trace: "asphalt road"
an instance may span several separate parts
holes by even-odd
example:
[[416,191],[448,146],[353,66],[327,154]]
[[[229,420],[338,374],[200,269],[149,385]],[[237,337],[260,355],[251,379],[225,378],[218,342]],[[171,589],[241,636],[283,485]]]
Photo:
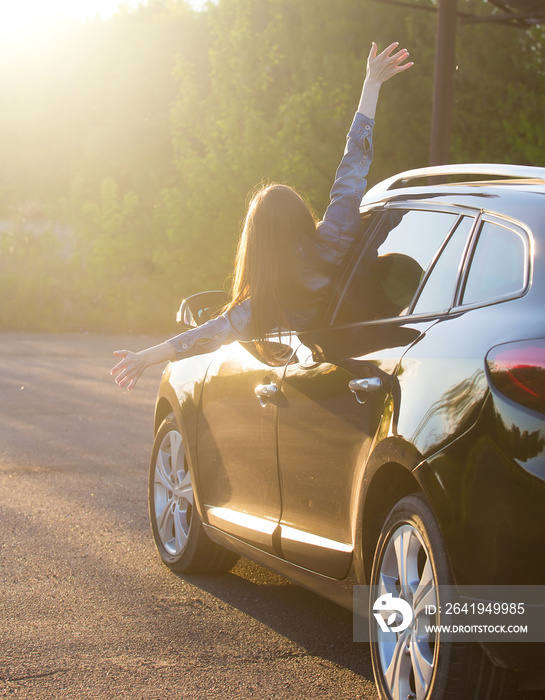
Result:
[[[73,699],[273,700],[376,700],[367,645],[352,643],[352,622],[350,613],[243,559],[229,574],[216,577],[177,576],[161,564],[155,552],[147,517],[147,469],[152,440],[153,405],[161,368],[150,371],[130,394],[117,388],[109,376],[113,348],[140,349],[158,340],[141,336],[45,335],[2,333],[0,343],[0,696],[32,700]],[[517,700],[538,700],[543,694],[519,693]]]

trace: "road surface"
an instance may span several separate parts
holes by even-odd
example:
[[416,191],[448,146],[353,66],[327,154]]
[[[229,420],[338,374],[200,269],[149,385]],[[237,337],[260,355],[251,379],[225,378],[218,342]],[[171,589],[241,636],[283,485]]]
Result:
[[[118,389],[109,375],[113,348],[140,349],[158,341],[150,337],[1,333],[0,342],[0,697],[34,699],[246,700],[377,700],[367,644],[353,644],[350,613],[243,559],[229,574],[216,577],[176,576],[160,563],[154,548],[147,517],[147,470],[152,441],[153,404],[161,369],[150,370],[131,393]],[[538,700],[539,694],[518,695],[517,700]]]

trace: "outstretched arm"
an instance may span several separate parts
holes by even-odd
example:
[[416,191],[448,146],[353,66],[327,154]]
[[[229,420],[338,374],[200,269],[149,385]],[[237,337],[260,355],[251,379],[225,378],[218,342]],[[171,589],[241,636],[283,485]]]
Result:
[[153,365],[175,359],[175,350],[170,343],[167,341],[160,344],[136,353],[128,350],[116,350],[113,354],[122,359],[111,369],[110,373],[114,376],[116,384],[121,387],[126,387],[129,391],[134,387],[144,370]]
[[219,316],[208,321],[200,326],[188,330],[160,344],[135,353],[127,350],[118,350],[113,354],[122,359],[112,368],[111,373],[115,378],[116,384],[129,390],[133,388],[142,374],[148,367],[168,361],[177,360],[214,351],[223,345],[238,340],[248,340],[252,339],[250,300],[246,300]]

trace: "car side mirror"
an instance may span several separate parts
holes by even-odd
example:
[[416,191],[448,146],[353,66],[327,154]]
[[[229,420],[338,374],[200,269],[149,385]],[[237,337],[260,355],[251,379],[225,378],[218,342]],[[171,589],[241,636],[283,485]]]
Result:
[[217,315],[225,305],[229,302],[230,298],[228,294],[221,290],[214,290],[195,294],[187,298],[182,300],[181,304],[176,317],[177,322],[189,327],[198,327]]

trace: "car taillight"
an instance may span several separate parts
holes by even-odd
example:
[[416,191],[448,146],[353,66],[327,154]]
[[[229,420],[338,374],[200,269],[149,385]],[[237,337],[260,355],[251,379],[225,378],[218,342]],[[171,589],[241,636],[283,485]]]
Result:
[[487,364],[493,384],[498,389],[506,396],[516,402],[534,410],[545,413],[545,339],[534,339],[499,345],[491,349],[487,355]]

